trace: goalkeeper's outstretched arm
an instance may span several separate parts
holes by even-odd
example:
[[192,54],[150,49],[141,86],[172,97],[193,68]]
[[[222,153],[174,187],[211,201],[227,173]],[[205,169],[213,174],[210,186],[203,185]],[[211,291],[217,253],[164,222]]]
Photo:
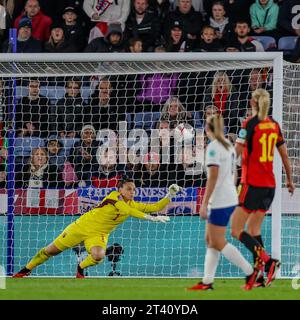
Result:
[[135,208],[143,212],[147,213],[158,212],[164,209],[169,202],[171,201],[172,197],[175,197],[177,193],[181,191],[182,189],[182,187],[181,187],[176,184],[172,184],[168,189],[168,193],[167,194],[164,198],[159,201],[155,203],[150,204],[138,202],[135,202]]
[[165,207],[170,201],[172,197],[176,195],[181,189],[178,185],[174,184],[169,187],[167,195],[161,200],[153,204],[149,204],[145,203],[131,201],[129,206],[129,201],[133,199],[135,192],[135,185],[133,181],[126,178],[121,180],[119,184],[119,193],[121,196],[120,200],[116,197],[114,205],[119,211],[128,215],[132,216],[136,218],[144,219],[156,222],[165,222],[169,221],[169,217],[165,216],[152,216],[146,213],[158,212],[165,208]]

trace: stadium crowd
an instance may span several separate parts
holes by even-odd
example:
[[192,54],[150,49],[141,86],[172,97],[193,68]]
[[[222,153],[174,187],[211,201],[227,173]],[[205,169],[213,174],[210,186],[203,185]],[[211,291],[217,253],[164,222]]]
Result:
[[[300,61],[300,28],[298,4],[298,0],[226,0],[222,1],[202,0],[74,0],[51,0],[51,6],[47,0],[1,0],[0,5],[0,44],[3,52],[10,52],[12,48],[8,40],[8,30],[13,27],[18,30],[17,52],[31,53],[40,52],[49,52],[53,53],[72,52],[153,52],[162,47],[166,52],[187,52],[246,51],[283,50],[292,61]],[[286,36],[295,37],[283,41],[279,40]]]
[[[202,186],[206,179],[203,168],[198,168],[191,153],[183,153],[181,163],[175,164],[172,158],[166,165],[160,161],[165,143],[174,149],[174,137],[164,141],[164,129],[174,129],[179,123],[185,123],[196,129],[203,129],[206,116],[219,112],[225,117],[226,136],[234,142],[242,120],[247,116],[250,106],[251,92],[258,88],[265,88],[272,94],[272,69],[263,69],[174,73],[111,76],[99,78],[75,77],[54,79],[34,78],[17,80],[21,89],[15,109],[15,179],[17,188],[38,187],[42,188],[55,187],[82,187],[92,185],[96,187],[114,187],[124,173],[135,179],[137,187],[165,187],[171,183],[177,183],[185,187]],[[8,28],[15,27],[18,33],[17,52],[29,53],[46,52],[54,53],[71,52],[230,52],[238,51],[249,52],[281,49],[279,43],[283,37],[292,37],[294,47],[284,51],[286,58],[300,63],[300,23],[294,29],[291,21],[296,21],[297,12],[293,9],[297,2],[293,0],[276,1],[270,0],[228,0],[224,1],[192,0],[169,1],[161,0],[117,0],[51,1],[51,6],[42,0],[12,1],[0,1],[0,44],[3,52],[11,52],[11,46],[8,40]],[[120,155],[109,150],[102,155],[100,163],[98,149],[105,141],[96,137],[99,130],[110,129],[117,134],[117,124],[121,121],[127,121],[127,129],[144,129],[147,133],[156,128],[161,132],[158,152],[152,152],[146,144],[142,163],[129,162],[125,165],[115,161]],[[12,93],[7,88],[9,79],[0,79],[0,188],[6,186],[8,136],[7,129],[10,125],[9,108]],[[273,40],[267,44],[262,36]],[[130,139],[125,147],[130,148]],[[54,90],[56,95],[50,96]]]

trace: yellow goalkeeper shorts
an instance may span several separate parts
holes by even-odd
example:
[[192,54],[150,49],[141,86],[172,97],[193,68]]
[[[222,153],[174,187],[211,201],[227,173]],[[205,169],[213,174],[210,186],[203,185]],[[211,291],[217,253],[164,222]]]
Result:
[[64,231],[52,242],[59,250],[63,251],[69,248],[71,248],[83,242],[89,254],[91,249],[92,248],[98,246],[102,247],[105,251],[107,245],[109,234],[93,233],[88,233],[83,231],[79,226],[74,223],[72,223],[64,229]]

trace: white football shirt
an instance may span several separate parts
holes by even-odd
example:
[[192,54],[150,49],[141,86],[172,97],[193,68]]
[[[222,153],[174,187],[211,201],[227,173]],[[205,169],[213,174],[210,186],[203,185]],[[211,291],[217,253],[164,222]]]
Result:
[[225,148],[219,141],[215,139],[208,146],[206,153],[206,165],[209,178],[209,172],[208,168],[211,166],[218,166],[219,170],[216,184],[213,192],[209,200],[209,205],[211,209],[224,208],[234,206],[238,204],[238,197],[236,189],[234,182],[234,175],[236,164],[236,155],[234,147],[231,145],[227,151]]

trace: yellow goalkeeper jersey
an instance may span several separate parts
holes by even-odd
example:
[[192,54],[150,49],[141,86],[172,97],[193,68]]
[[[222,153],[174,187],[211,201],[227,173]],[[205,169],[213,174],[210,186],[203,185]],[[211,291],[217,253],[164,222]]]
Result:
[[126,203],[118,191],[112,191],[98,206],[87,212],[74,222],[75,224],[81,228],[87,233],[103,233],[108,234],[115,230],[117,226],[125,221],[130,216],[142,219],[145,219],[146,213],[157,212],[163,210],[170,201],[167,197],[155,203],[149,204],[138,202],[131,200]]

